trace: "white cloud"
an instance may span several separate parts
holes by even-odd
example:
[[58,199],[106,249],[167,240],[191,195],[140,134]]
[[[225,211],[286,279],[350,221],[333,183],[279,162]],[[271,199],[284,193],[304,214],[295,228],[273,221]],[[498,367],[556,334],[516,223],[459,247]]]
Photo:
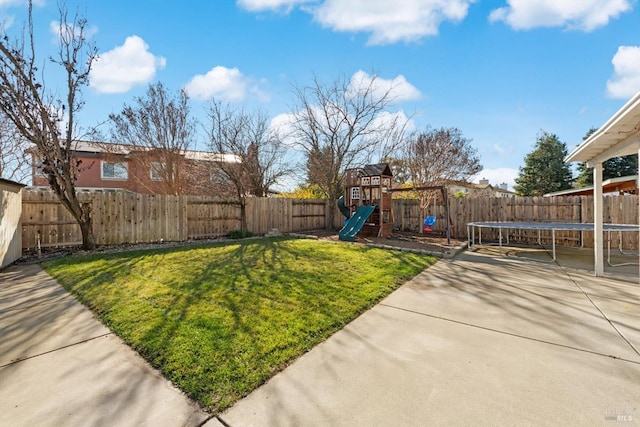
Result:
[[237,0],[237,5],[242,8],[252,12],[265,11],[265,10],[278,11],[283,11],[287,13],[295,6],[311,2],[316,0]]
[[[296,114],[292,113],[283,113],[273,117],[270,123],[270,129],[276,132],[284,143],[289,147],[294,149],[299,148],[300,142],[300,136],[297,132],[294,124],[296,119]],[[390,112],[384,111],[374,118],[371,124],[371,129],[383,129],[395,123],[398,131],[402,129],[405,132],[410,132],[416,129],[415,121],[406,115],[404,111],[401,110],[396,112]],[[317,106],[312,106],[312,110],[321,124],[326,122],[323,110]],[[377,137],[381,136],[377,133]]]
[[385,111],[381,112],[378,116],[373,119],[372,124],[372,128],[382,128],[390,126],[395,123],[399,128],[403,128],[406,132],[410,132],[416,129],[415,122],[407,116],[403,110],[395,112],[389,112]]
[[507,6],[493,10],[488,18],[492,22],[503,21],[516,30],[526,30],[538,27],[565,27],[571,29],[577,29],[588,32],[600,27],[607,25],[610,19],[615,19],[623,13],[632,10],[632,0],[507,0]]
[[90,76],[90,86],[101,93],[123,93],[129,91],[133,86],[146,84],[154,78],[157,70],[166,67],[166,58],[154,55],[149,51],[149,47],[140,36],[133,35],[126,38],[124,44],[100,55],[94,64]]
[[[28,2],[28,0],[0,0],[0,31],[5,31],[9,29],[13,24],[15,20],[15,16],[5,13],[5,10],[9,9],[13,7],[26,5]],[[34,6],[40,7],[45,5],[45,0],[34,0],[33,2]]]
[[607,93],[609,97],[626,99],[631,97],[640,91],[640,46],[620,46],[617,51],[612,60],[614,68],[614,74],[607,82]]
[[[54,40],[56,43],[59,37],[64,36],[68,38],[72,35],[76,37],[80,35],[80,29],[68,23],[66,25],[63,29],[59,21],[52,21],[50,24],[50,31],[54,36]],[[98,31],[97,26],[90,26],[85,28],[84,29],[84,37],[89,39],[95,35]]]
[[257,84],[252,85],[252,79],[242,74],[238,68],[229,68],[222,66],[216,66],[203,75],[196,75],[185,85],[185,89],[190,97],[201,100],[206,100],[213,97],[230,102],[237,102],[242,101],[246,98],[248,93],[253,93],[262,101],[268,100],[268,95],[260,89]]
[[415,42],[426,36],[434,36],[438,34],[440,24],[445,21],[459,22],[466,17],[469,6],[478,0],[407,0],[399,1],[377,0],[238,0],[237,4],[246,10],[253,11],[275,10],[288,12],[296,6],[300,6],[302,10],[311,13],[316,21],[326,27],[339,32],[362,32],[371,34],[367,44],[374,45],[392,44],[398,42]]
[[497,186],[503,183],[507,183],[509,190],[513,190],[513,186],[515,185],[515,178],[517,178],[519,173],[519,169],[507,168],[495,168],[493,169],[484,169],[474,178],[474,182],[479,183],[479,179],[488,179],[490,184],[494,186]]
[[492,147],[494,152],[499,156],[505,156],[510,155],[512,150],[510,148],[506,148],[502,146],[499,144],[493,144]]
[[371,45],[379,45],[392,44],[400,41],[407,42],[414,42],[426,36],[434,36],[438,34],[440,24],[444,21],[460,22],[466,17],[469,6],[477,0],[408,0],[400,1],[378,0],[326,0],[313,10],[315,20],[325,26],[341,32],[362,32],[371,33],[367,43]]
[[9,29],[13,24],[15,20],[14,16],[7,15],[1,12],[0,13],[0,29],[1,31],[5,31]]
[[[17,6],[25,4],[25,6],[28,2],[28,0],[0,0],[0,8],[6,8],[14,6]],[[45,4],[45,0],[36,0],[32,3],[36,6],[44,6]]]
[[295,135],[295,131],[294,124],[296,118],[294,114],[290,113],[284,113],[274,116],[270,123],[270,129],[278,134],[280,138],[288,147],[292,148],[296,147],[296,143],[297,139]]
[[391,80],[384,79],[377,76],[372,76],[362,70],[358,70],[351,78],[349,89],[350,92],[356,92],[367,89],[371,85],[372,93],[379,99],[388,93],[393,101],[405,101],[419,99],[421,95],[420,91],[416,87],[409,83],[403,75],[399,75]]

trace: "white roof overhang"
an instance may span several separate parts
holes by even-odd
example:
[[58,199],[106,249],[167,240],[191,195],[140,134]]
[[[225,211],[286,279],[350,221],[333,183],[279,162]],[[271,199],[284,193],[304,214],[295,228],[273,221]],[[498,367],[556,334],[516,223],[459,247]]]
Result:
[[605,161],[609,158],[633,154],[638,154],[638,148],[640,144],[640,92],[633,97],[616,113],[602,126],[565,158],[565,162],[586,162],[591,168],[596,163],[600,163]]

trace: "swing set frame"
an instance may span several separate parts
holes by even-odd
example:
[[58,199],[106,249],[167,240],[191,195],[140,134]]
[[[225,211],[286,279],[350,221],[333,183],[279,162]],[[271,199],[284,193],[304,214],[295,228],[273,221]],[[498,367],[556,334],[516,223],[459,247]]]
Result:
[[393,193],[399,192],[420,191],[435,191],[439,190],[442,194],[445,206],[445,215],[448,220],[446,224],[446,230],[447,244],[450,245],[451,235],[451,226],[452,220],[450,216],[449,203],[448,191],[445,185],[439,186],[424,186],[405,188],[400,188],[390,189],[389,191]]

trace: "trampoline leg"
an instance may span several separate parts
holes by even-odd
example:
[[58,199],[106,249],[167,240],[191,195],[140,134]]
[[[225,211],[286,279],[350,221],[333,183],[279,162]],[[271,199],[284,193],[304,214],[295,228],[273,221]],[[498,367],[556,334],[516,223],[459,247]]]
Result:
[[[621,255],[634,255],[633,253],[625,252],[623,251],[622,232],[623,231],[618,231],[618,239],[619,237],[618,249]],[[631,264],[634,265],[636,264]]]
[[555,229],[552,229],[552,253],[553,257],[552,261],[556,262],[556,254],[555,235]]
[[[612,231],[608,230],[607,247],[607,264],[611,267],[615,267],[631,265],[638,265],[638,263],[628,262],[613,264],[611,262],[611,232]],[[622,232],[619,232],[619,250],[622,255],[630,255],[622,251]]]
[[622,254],[626,254],[623,252],[622,241],[622,232],[620,231],[618,232],[619,246],[619,252]]
[[502,228],[499,228],[499,253],[502,257]]
[[611,265],[611,260],[610,256],[611,248],[611,233],[609,230],[607,233],[607,263],[610,267]]

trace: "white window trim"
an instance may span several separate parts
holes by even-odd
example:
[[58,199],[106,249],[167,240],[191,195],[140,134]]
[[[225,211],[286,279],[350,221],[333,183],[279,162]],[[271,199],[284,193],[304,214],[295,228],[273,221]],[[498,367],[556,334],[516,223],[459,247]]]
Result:
[[[128,163],[126,162],[112,162],[101,160],[101,170],[100,172],[101,180],[120,181],[127,181],[128,179]],[[104,171],[104,165],[106,164],[116,164],[123,165],[126,173],[126,176],[122,177],[111,177],[105,176]]]
[[359,200],[360,198],[360,188],[358,187],[352,187],[351,190],[351,199],[354,200]]
[[[154,181],[162,181],[163,179],[161,171],[155,166],[159,164],[161,168],[165,168],[166,170],[166,163],[162,162],[153,162],[152,164],[151,162],[150,173],[150,179]],[[154,171],[156,174],[156,176],[154,176]]]

